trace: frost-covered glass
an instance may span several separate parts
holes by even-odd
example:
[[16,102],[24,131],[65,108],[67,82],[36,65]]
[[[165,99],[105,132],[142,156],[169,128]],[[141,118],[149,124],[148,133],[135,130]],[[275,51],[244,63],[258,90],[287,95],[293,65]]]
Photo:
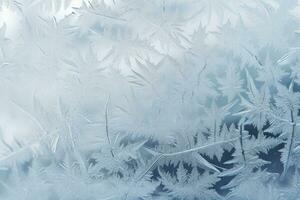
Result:
[[223,200],[300,200],[300,3],[295,0],[0,0],[0,200]]

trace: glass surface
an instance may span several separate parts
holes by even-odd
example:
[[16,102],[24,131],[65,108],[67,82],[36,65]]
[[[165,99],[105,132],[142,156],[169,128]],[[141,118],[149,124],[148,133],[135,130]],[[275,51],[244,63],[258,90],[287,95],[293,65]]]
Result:
[[300,94],[300,2],[294,0],[45,0],[0,0],[0,200],[223,200],[300,200]]

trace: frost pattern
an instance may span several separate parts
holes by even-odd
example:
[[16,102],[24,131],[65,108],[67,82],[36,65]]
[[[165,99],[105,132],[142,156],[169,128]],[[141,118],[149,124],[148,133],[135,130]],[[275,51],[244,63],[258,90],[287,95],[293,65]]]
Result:
[[300,24],[300,7],[295,0],[91,0],[0,0],[0,178],[0,200],[146,200],[150,199],[199,200],[300,200],[300,92],[300,46],[299,42]]

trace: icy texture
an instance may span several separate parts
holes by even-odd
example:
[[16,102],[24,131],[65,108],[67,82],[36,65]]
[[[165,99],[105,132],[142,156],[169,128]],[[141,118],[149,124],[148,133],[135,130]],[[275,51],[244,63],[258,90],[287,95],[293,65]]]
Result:
[[300,195],[300,34],[300,7],[295,0],[86,0],[0,0],[0,200],[7,200],[220,200],[300,200]]

